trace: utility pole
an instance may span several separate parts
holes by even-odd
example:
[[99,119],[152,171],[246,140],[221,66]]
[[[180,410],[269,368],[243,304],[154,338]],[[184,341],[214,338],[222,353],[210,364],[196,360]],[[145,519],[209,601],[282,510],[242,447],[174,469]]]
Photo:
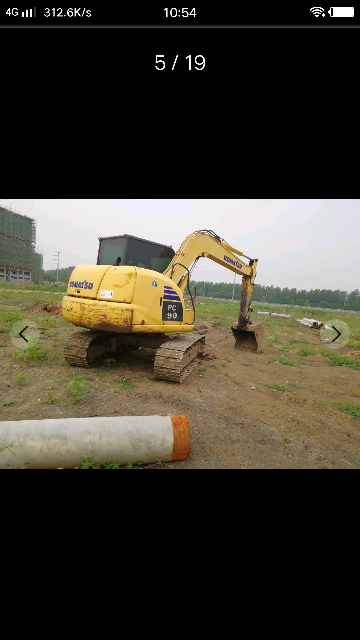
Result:
[[234,300],[235,284],[236,280],[236,272],[235,274],[233,288],[232,299],[232,303]]
[[57,255],[54,256],[54,260],[57,260],[57,285],[58,283],[58,278],[59,262],[59,256],[61,252],[57,252]]

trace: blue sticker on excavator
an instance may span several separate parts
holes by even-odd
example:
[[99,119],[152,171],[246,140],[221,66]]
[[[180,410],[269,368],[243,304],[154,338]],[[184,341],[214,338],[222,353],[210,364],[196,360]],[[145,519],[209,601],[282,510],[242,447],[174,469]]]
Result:
[[164,297],[163,295],[164,300],[173,301],[177,301],[181,302],[181,298],[179,297],[177,293],[172,287],[168,286],[164,286]]

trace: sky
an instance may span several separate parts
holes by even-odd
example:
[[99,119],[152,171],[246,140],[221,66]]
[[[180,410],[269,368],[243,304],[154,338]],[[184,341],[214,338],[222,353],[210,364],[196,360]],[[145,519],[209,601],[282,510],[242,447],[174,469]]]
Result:
[[[197,230],[210,229],[233,246],[252,258],[259,258],[256,283],[263,285],[305,289],[339,289],[349,291],[360,288],[360,199],[0,199],[0,204],[10,207],[19,213],[35,218],[37,222],[37,250],[44,253],[44,269],[52,269],[56,264],[53,258],[60,250],[60,267],[96,263],[99,237],[127,234],[173,246],[175,252],[187,236]],[[217,282],[233,282],[235,274],[208,259],[200,259],[193,273],[193,279]]]

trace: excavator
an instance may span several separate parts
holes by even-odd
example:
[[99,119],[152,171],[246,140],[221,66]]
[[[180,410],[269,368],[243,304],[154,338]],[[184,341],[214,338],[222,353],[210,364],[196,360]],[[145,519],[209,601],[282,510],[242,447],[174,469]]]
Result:
[[[236,348],[264,351],[264,329],[262,325],[252,323],[250,319],[252,295],[258,260],[250,258],[231,246],[211,230],[201,230],[193,233],[186,238],[177,252],[167,246],[126,235],[100,239],[97,265],[79,265],[73,271],[62,304],[62,312],[64,319],[76,326],[89,330],[71,333],[65,345],[65,360],[70,365],[90,368],[102,355],[123,350],[137,350],[141,347],[157,349],[154,364],[154,378],[181,383],[195,368],[205,354],[205,335],[194,334],[195,306],[189,286],[192,271],[201,257],[206,257],[223,266],[242,277],[242,290],[238,320],[231,325]],[[183,298],[186,287],[193,307],[187,308]]]

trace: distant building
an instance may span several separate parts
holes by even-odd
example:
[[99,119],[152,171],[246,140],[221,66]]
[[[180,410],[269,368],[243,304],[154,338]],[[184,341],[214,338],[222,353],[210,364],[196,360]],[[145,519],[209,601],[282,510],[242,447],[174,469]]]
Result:
[[17,283],[24,283],[39,282],[41,278],[43,262],[43,257],[41,253],[37,253],[35,249],[36,237],[36,223],[34,219],[19,214],[3,206],[0,206],[0,282],[3,281]]

